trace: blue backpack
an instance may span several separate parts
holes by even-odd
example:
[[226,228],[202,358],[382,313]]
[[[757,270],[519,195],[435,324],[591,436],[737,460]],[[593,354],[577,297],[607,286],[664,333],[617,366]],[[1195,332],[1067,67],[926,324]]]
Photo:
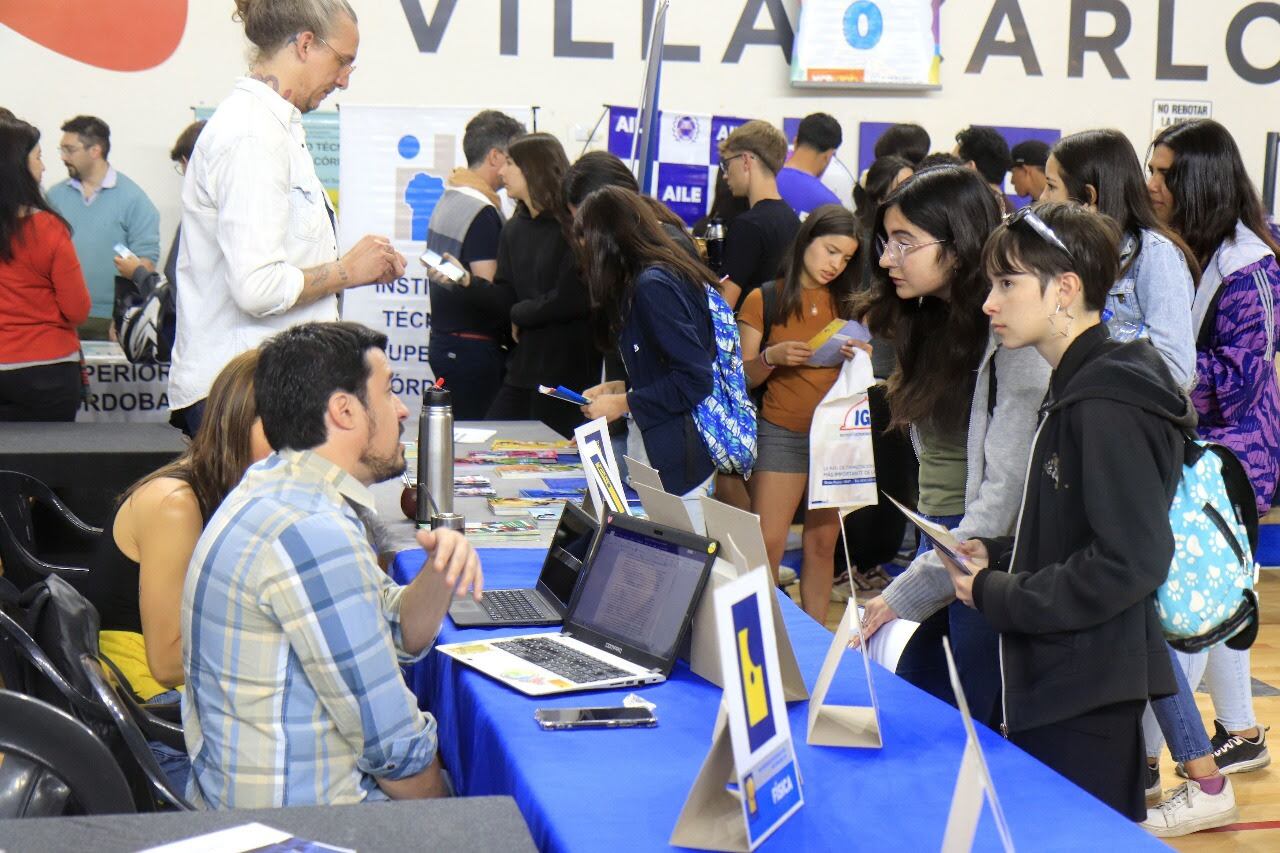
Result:
[[701,437],[718,471],[749,476],[755,460],[757,431],[756,408],[747,388],[738,328],[731,308],[713,287],[706,286],[708,305],[711,315],[716,351],[713,367],[714,379],[712,394],[697,405],[693,417]]
[[1169,518],[1175,542],[1175,552],[1166,582],[1157,590],[1156,605],[1166,639],[1177,650],[1193,654],[1222,642],[1235,649],[1248,649],[1256,637],[1260,615],[1254,586],[1257,568],[1252,554],[1257,541],[1258,520],[1254,493],[1241,462],[1228,447],[1186,437],[1183,474],[1170,507]]

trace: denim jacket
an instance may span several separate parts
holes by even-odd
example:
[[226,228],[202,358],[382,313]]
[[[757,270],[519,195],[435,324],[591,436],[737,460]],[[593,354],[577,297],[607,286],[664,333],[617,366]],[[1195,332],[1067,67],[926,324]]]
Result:
[[[1188,388],[1195,376],[1195,336],[1191,322],[1191,307],[1194,294],[1194,282],[1181,251],[1169,240],[1155,231],[1144,229],[1141,233],[1141,249],[1136,260],[1109,291],[1103,316],[1113,339],[1121,342],[1148,336],[1160,353],[1180,387]],[[1127,234],[1121,248],[1122,268],[1138,250],[1138,241]]]

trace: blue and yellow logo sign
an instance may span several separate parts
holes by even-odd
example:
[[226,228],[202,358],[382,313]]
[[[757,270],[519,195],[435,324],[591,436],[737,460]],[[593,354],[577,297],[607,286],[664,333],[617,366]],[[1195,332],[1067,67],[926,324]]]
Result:
[[754,594],[732,605],[732,617],[735,636],[737,640],[738,667],[743,689],[744,715],[747,722],[750,749],[753,754],[774,736],[776,728],[771,712],[763,638],[757,599]]

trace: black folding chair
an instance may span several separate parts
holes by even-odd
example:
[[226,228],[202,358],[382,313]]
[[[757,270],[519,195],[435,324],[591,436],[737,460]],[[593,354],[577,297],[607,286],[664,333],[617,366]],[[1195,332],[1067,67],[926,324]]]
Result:
[[[145,736],[121,696],[128,693],[128,687],[108,674],[97,657],[86,654],[81,656],[81,664],[85,675],[94,688],[97,700],[110,717],[129,753],[148,782],[152,793],[160,805],[178,810],[191,811],[195,808],[174,788],[153,754]],[[175,727],[177,735],[181,743],[181,727]]]
[[69,812],[92,815],[99,814],[132,813],[136,811],[127,780],[110,751],[88,727],[67,713],[38,699],[7,690],[0,690],[0,752],[4,753],[4,761],[0,763],[0,803],[6,817],[47,816]]
[[4,564],[5,576],[21,590],[52,574],[60,575],[73,583],[89,571],[89,557],[102,530],[82,521],[43,483],[30,475],[13,471],[0,471],[0,563]]

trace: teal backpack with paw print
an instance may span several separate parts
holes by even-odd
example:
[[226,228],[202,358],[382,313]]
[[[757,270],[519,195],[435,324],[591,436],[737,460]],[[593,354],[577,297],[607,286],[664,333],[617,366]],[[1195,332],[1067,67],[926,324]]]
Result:
[[1257,568],[1253,555],[1258,533],[1258,518],[1254,493],[1242,464],[1228,447],[1186,437],[1183,473],[1170,507],[1169,517],[1176,548],[1166,581],[1157,591],[1156,606],[1167,642],[1177,650],[1193,654],[1223,642],[1233,649],[1249,649],[1257,635],[1259,614],[1255,587]]

